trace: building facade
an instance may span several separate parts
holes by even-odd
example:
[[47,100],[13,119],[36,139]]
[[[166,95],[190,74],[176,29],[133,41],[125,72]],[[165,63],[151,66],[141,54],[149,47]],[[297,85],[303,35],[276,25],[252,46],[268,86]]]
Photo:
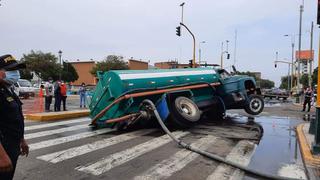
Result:
[[85,83],[87,85],[96,85],[97,80],[95,76],[93,76],[90,72],[95,65],[95,61],[91,60],[92,61],[82,61],[78,60],[74,62],[69,62],[75,69],[77,71],[79,78],[74,82],[72,84],[77,86],[83,84],[81,83]]

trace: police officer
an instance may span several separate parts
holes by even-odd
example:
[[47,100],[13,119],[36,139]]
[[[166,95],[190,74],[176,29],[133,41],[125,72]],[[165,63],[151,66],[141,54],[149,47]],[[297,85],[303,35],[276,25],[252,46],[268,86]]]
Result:
[[304,102],[303,105],[303,110],[301,111],[305,111],[306,109],[306,105],[308,105],[308,110],[306,111],[310,112],[311,102],[312,95],[312,91],[311,88],[307,88],[305,92]]
[[29,148],[24,138],[24,117],[22,111],[22,103],[17,95],[13,91],[14,85],[20,77],[19,69],[26,68],[25,64],[18,63],[15,58],[10,55],[0,56],[0,180],[10,180],[13,178],[16,165],[17,161],[19,155],[25,155],[27,156],[29,152]]

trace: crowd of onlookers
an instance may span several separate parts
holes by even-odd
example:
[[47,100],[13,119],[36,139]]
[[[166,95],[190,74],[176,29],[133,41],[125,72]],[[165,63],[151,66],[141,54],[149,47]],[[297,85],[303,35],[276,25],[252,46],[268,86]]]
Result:
[[[66,104],[67,97],[67,93],[68,89],[66,83],[63,81],[58,80],[54,82],[52,78],[49,78],[47,82],[43,85],[40,86],[40,94],[45,97],[45,111],[47,112],[51,111],[50,108],[53,99],[54,97],[54,111],[61,111],[61,103],[62,105],[62,109],[63,111],[67,111]],[[86,107],[86,87],[85,83],[82,83],[79,89],[80,103],[80,108],[84,107],[85,109]]]

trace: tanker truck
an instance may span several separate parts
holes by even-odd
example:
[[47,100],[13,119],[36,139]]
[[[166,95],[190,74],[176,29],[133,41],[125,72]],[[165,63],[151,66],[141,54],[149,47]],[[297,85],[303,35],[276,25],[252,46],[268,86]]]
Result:
[[92,120],[91,124],[98,127],[108,127],[122,129],[139,122],[147,122],[152,121],[152,114],[143,105],[143,101],[147,99],[153,102],[163,122],[172,124],[180,128],[189,128],[200,122],[201,119],[206,116],[213,121],[223,118],[227,109],[244,109],[248,114],[257,115],[263,111],[264,103],[260,90],[256,85],[254,78],[243,75],[231,75],[225,70],[218,67],[202,67],[200,68],[170,69],[134,70],[111,70],[107,72],[98,72],[97,74],[99,81],[93,93],[89,107]]

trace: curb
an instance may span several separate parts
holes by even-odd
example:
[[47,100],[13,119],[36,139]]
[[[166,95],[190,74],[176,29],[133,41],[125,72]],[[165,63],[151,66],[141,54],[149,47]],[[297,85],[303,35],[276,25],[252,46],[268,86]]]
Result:
[[303,131],[303,126],[306,124],[301,124],[297,126],[296,130],[299,143],[302,156],[302,157],[304,161],[307,165],[316,166],[320,166],[320,157],[313,156],[311,152],[311,150],[309,146],[306,138]]
[[82,117],[88,116],[90,111],[88,110],[73,110],[75,111],[70,111],[54,112],[44,113],[26,114],[25,116],[27,120],[42,121],[48,121],[61,120],[73,118]]

